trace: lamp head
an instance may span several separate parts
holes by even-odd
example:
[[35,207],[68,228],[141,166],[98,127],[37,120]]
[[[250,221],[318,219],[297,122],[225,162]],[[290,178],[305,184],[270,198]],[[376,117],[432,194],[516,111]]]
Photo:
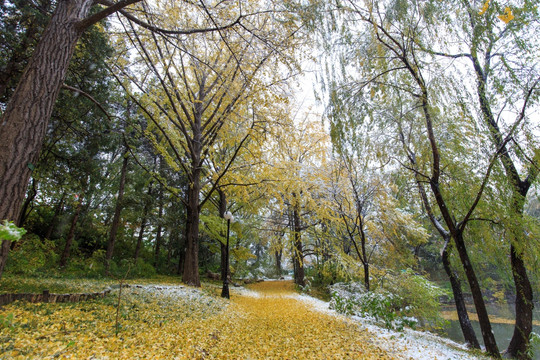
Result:
[[231,212],[230,211],[226,211],[228,212],[225,212],[223,216],[224,218],[225,219],[229,221],[233,221],[234,218]]

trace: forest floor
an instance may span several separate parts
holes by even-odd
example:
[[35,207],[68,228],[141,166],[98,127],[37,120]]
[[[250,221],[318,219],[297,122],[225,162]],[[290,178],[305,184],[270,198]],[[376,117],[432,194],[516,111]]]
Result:
[[395,333],[364,323],[359,319],[350,319],[336,314],[328,309],[328,303],[296,293],[291,282],[277,281],[254,284],[249,289],[231,288],[231,301],[218,298],[219,287],[207,285],[201,290],[180,285],[148,284],[124,288],[118,305],[118,290],[103,299],[77,303],[52,304],[15,302],[0,309],[0,359],[50,359],[54,358],[87,359],[416,359],[476,359],[473,355],[462,350],[457,345],[432,336],[410,331]]

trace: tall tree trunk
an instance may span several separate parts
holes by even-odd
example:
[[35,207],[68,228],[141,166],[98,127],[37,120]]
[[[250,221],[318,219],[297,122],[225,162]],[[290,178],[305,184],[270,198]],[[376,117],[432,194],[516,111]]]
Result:
[[72,219],[71,225],[68,234],[62,255],[59,263],[61,267],[65,267],[70,254],[71,248],[73,241],[77,222],[81,212],[83,199],[82,193],[79,197],[79,201],[74,215]]
[[452,270],[450,262],[449,243],[450,239],[446,237],[441,256],[444,269],[450,281],[459,321],[460,325],[465,341],[468,345],[468,346],[476,349],[480,349],[480,345],[477,338],[471,323],[466,306],[461,287],[461,284],[458,275]]
[[[362,262],[364,270],[364,283],[367,291],[371,290],[370,289],[370,283],[369,264],[368,253],[367,255],[366,244],[367,241],[366,236],[364,230],[364,226],[363,219],[360,223],[361,242],[362,256]],[[358,215],[361,217],[360,213]]]
[[37,182],[34,177],[32,180],[32,189],[31,191],[26,198],[21,209],[17,222],[17,226],[22,228],[29,214],[28,208],[37,195]]
[[123,199],[124,195],[125,183],[127,171],[129,158],[128,157],[128,149],[126,148],[123,155],[123,160],[120,177],[119,183],[119,187],[115,209],[114,215],[111,227],[106,254],[105,265],[106,272],[108,273],[110,268],[110,262],[112,258],[114,250],[116,239],[117,232],[119,227],[120,219],[121,212],[123,208]]
[[167,244],[167,261],[166,265],[169,272],[174,267],[171,261],[174,247],[175,240],[174,236],[172,232],[169,232],[169,234]]
[[278,275],[281,276],[283,272],[282,267],[282,249],[280,249],[275,251],[276,270]]
[[303,246],[300,233],[301,231],[300,217],[298,209],[297,210],[296,205],[293,209],[293,219],[294,233],[293,254],[294,276],[294,280],[297,285],[304,287],[305,285],[305,277],[303,260]]
[[[141,219],[141,223],[140,227],[136,246],[134,256],[134,260],[137,261],[138,257],[139,257],[143,239],[144,233],[145,228],[147,224],[148,215],[150,208],[151,200],[147,198],[144,205]],[[150,198],[153,192],[152,183],[150,183],[147,192],[148,198]]]
[[[226,243],[220,242],[220,267],[221,281],[225,280],[228,275],[227,262],[227,248]],[[227,211],[227,201],[225,192],[219,187],[217,190],[219,197],[219,214],[222,219]],[[226,237],[226,234],[220,234],[224,237]]]
[[157,270],[161,248],[162,238],[162,228],[163,206],[163,187],[160,187],[159,195],[158,196],[159,200],[158,219],[158,225],[156,231],[155,251],[154,254],[154,266]]
[[[0,175],[0,220],[8,220],[15,221],[23,201],[30,176],[39,155],[47,127],[58,93],[66,75],[67,69],[81,31],[77,26],[78,22],[86,17],[94,0],[59,0],[57,4],[56,10],[42,36],[0,120]],[[4,241],[0,255],[0,278],[10,249],[10,241]]]
[[516,302],[515,306],[516,316],[514,331],[511,341],[507,349],[507,354],[518,359],[530,359],[530,355],[527,355],[527,351],[530,345],[529,343],[530,335],[532,331],[533,313],[534,308],[532,287],[529,280],[524,262],[522,258],[522,253],[519,253],[512,243],[510,252],[513,277],[516,288]]
[[[505,170],[506,176],[513,192],[513,201],[511,209],[515,216],[521,219],[526,196],[532,183],[536,180],[539,172],[537,163],[529,167],[525,180],[521,179],[518,169],[508,150],[498,123],[493,113],[488,95],[488,78],[491,74],[491,66],[488,59],[482,67],[473,42],[472,54],[471,59],[477,79],[477,93],[484,120],[488,126],[493,144],[500,150],[500,160]],[[523,359],[531,359],[527,354],[532,327],[533,318],[532,314],[534,306],[532,288],[523,259],[523,251],[518,251],[512,242],[510,252],[512,270],[516,293],[515,309],[516,313],[516,318],[513,336],[507,349],[507,356]],[[527,102],[537,84],[535,84],[529,91],[525,98]],[[521,242],[521,239],[517,238],[513,242]],[[485,58],[490,58],[492,54],[488,53]]]
[[182,243],[181,238],[179,235],[178,240],[179,240],[178,261],[178,265],[177,274],[179,275],[183,274],[184,265],[185,261],[185,241],[183,242]]
[[477,277],[467,252],[465,243],[461,232],[457,230],[453,237],[453,238],[470,287],[473,299],[478,317],[482,335],[486,349],[491,356],[500,357],[496,340],[494,336],[481,290]]
[[201,185],[200,184],[200,174],[201,170],[197,166],[193,166],[192,181],[187,191],[188,193],[188,202],[186,210],[187,215],[186,228],[186,249],[184,265],[183,282],[192,286],[200,287],[200,280],[198,266],[199,238],[199,206],[200,202],[199,198]]
[[57,222],[57,219],[63,209],[63,207],[65,196],[65,191],[62,195],[60,200],[55,207],[55,209],[53,217],[50,222],[47,232],[45,236],[46,239],[51,239],[51,237]]

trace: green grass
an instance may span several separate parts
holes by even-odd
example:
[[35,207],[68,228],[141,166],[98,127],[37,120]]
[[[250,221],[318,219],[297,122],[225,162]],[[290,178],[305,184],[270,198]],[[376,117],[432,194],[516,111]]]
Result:
[[[5,274],[0,281],[0,293],[41,293],[45,290],[49,290],[52,293],[58,293],[62,294],[69,293],[84,293],[99,292],[113,285],[120,283],[120,279],[109,278],[97,279],[78,278],[68,277],[33,277],[9,274]],[[166,276],[159,275],[151,278],[137,279],[130,279],[125,281],[125,283],[132,284],[150,284],[173,285],[178,285],[182,284],[180,277]]]

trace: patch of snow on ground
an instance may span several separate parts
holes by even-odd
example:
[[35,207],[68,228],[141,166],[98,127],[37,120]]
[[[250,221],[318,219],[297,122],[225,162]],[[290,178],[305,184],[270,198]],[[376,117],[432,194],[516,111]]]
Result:
[[329,303],[303,294],[297,294],[292,297],[307,304],[314,310],[335,316],[350,319],[373,334],[372,343],[379,347],[398,359],[431,360],[437,359],[444,360],[473,360],[488,359],[488,357],[476,356],[466,352],[466,347],[462,344],[457,343],[453,341],[430,333],[406,329],[402,332],[385,329],[373,324],[369,319],[356,316],[348,317],[344,316],[329,308]]
[[237,295],[250,297],[257,298],[261,297],[260,293],[256,291],[251,290],[244,287],[236,287],[231,290],[231,296]]

